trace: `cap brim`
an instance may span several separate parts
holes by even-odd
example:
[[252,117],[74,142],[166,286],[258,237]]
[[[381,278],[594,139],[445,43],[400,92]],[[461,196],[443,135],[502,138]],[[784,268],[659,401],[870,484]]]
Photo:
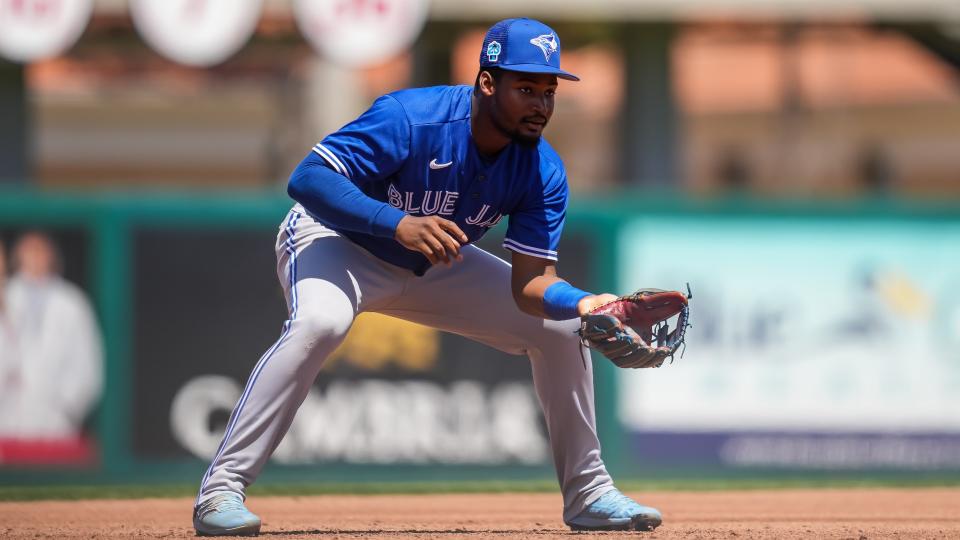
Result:
[[579,77],[558,68],[546,65],[538,64],[513,64],[509,65],[498,65],[494,67],[509,71],[544,74],[551,74],[555,75],[559,78],[572,81],[580,81]]

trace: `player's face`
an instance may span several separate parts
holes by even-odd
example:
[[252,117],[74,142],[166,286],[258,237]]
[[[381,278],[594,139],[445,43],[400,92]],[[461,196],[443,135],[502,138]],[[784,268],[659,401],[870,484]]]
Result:
[[514,141],[527,146],[536,145],[553,113],[557,79],[555,75],[504,71],[493,94],[495,106],[492,111],[493,122],[499,131]]

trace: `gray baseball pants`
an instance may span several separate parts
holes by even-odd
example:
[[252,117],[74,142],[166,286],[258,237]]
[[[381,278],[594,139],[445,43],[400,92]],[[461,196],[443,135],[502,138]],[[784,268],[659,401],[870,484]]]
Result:
[[344,340],[357,314],[368,310],[458,334],[512,354],[525,354],[530,358],[536,392],[545,416],[555,466],[563,496],[565,521],[577,515],[586,505],[614,487],[601,458],[595,423],[593,376],[589,356],[575,334],[578,320],[550,321],[522,313],[511,297],[510,264],[472,244],[462,248],[463,260],[448,267],[438,264],[421,277],[380,259],[311,218],[300,205],[295,205],[282,224],[276,242],[278,276],[284,290],[289,312],[280,339],[259,359],[231,416],[221,445],[202,481],[197,504],[224,490],[241,493],[253,482],[286,433],[328,355]]

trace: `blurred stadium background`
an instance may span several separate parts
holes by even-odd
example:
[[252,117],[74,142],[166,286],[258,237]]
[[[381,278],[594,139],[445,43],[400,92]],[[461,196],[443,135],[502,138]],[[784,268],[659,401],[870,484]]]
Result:
[[[59,271],[90,300],[103,350],[81,366],[62,326],[59,354],[21,334],[11,298],[0,305],[0,329],[0,394],[0,479],[3,484],[196,482],[205,468],[250,369],[279,331],[285,308],[274,274],[273,237],[289,202],[284,191],[287,175],[318,139],[359,114],[380,94],[408,86],[473,83],[482,34],[493,21],[512,16],[538,17],[556,28],[563,40],[565,66],[583,81],[562,84],[548,138],[567,164],[573,197],[559,270],[577,285],[598,290],[693,287],[693,322],[686,355],[661,370],[628,373],[596,361],[599,421],[605,456],[619,479],[768,478],[955,480],[960,470],[960,6],[954,0],[603,0],[461,2],[452,0],[0,0],[0,230],[12,283],[24,266],[23,233],[41,231],[57,254]],[[264,482],[449,481],[501,480],[552,481],[553,473],[527,363],[454,337],[386,318],[365,315],[323,371]],[[53,430],[39,407],[71,420]],[[498,230],[483,245],[500,254]]]

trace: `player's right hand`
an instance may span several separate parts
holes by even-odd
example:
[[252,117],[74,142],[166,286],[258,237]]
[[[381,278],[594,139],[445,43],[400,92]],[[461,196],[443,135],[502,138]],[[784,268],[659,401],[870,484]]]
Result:
[[452,260],[461,261],[462,257],[460,253],[461,245],[467,243],[468,238],[455,222],[436,216],[426,216],[420,217],[407,215],[400,220],[395,233],[395,239],[406,248],[423,254],[433,265],[442,262],[449,266]]

